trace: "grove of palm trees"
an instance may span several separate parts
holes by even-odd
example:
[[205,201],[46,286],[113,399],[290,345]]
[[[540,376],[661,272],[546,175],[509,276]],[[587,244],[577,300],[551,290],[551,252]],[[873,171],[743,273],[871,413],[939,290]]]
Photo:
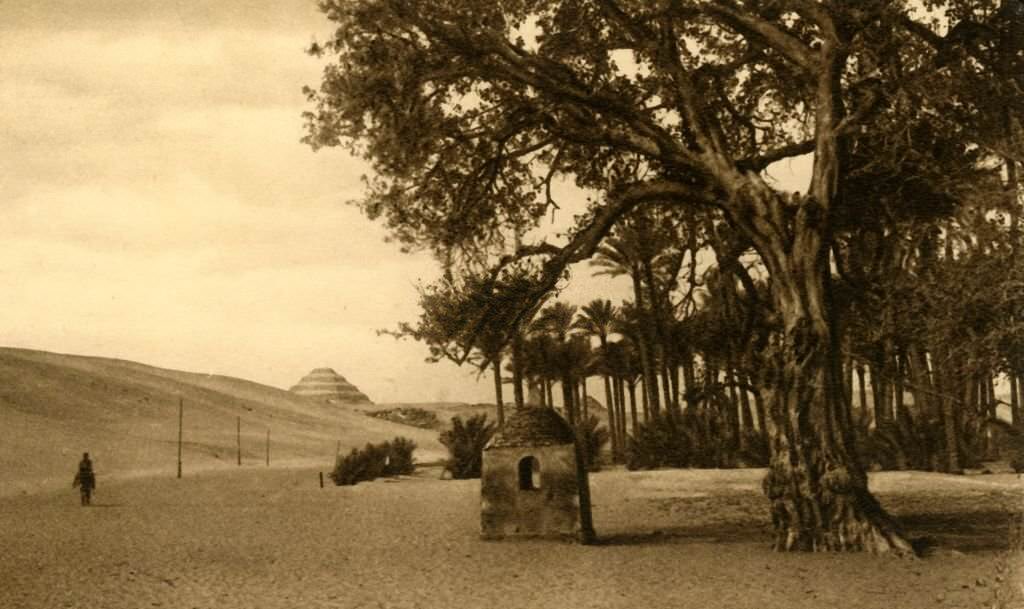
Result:
[[[345,147],[366,159],[374,169],[359,205],[408,248],[432,251],[445,271],[443,281],[423,291],[423,318],[403,330],[430,344],[436,356],[494,364],[508,356],[517,407],[529,384],[543,404],[559,400],[572,423],[588,408],[581,379],[600,376],[614,459],[650,464],[767,465],[764,485],[779,550],[848,550],[913,555],[912,541],[868,489],[867,470],[881,466],[957,472],[995,457],[999,438],[1016,435],[1020,423],[1024,298],[1020,249],[1024,10],[1018,0],[881,1],[717,0],[711,2],[598,0],[424,3],[416,0],[360,0],[322,4],[336,34],[311,50],[331,60],[318,90],[309,89],[308,144]],[[613,303],[549,303],[567,279],[585,281],[587,261],[602,272],[622,275],[632,283],[632,299]],[[588,207],[561,238],[543,233],[542,220],[561,207],[552,184],[572,184]],[[772,176],[773,168],[800,158],[810,163],[800,188],[783,187]],[[635,457],[649,435],[662,445],[649,456]]]

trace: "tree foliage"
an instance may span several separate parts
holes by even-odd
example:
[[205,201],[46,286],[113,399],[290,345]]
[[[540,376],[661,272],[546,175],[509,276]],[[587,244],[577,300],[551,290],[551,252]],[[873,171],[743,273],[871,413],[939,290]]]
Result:
[[[485,294],[496,294],[502,273],[525,263],[533,272],[498,312],[513,319],[498,326],[517,328],[556,287],[570,264],[593,256],[605,238],[635,210],[641,219],[664,205],[708,217],[723,270],[745,281],[739,255],[755,251],[768,281],[768,299],[759,303],[774,324],[758,355],[772,458],[766,483],[779,549],[853,549],[910,554],[913,547],[870,493],[854,447],[854,428],[840,382],[842,338],[831,276],[832,260],[850,263],[858,227],[888,211],[878,236],[904,235],[913,219],[951,218],[970,197],[991,191],[998,180],[984,178],[989,157],[998,156],[1015,172],[1020,139],[1019,33],[1024,16],[1019,0],[927,0],[922,11],[908,1],[566,0],[325,0],[320,6],[337,27],[334,36],[313,50],[333,57],[318,90],[309,89],[308,142],[315,147],[341,145],[365,157],[374,168],[359,204],[370,218],[380,218],[404,246],[431,249],[450,271],[481,274]],[[561,244],[519,241],[553,206],[551,183],[562,176],[593,193],[590,206]],[[648,313],[660,341],[645,337],[639,343],[651,408],[659,407],[653,365],[672,353],[643,353],[670,335],[660,308],[665,291],[650,269],[642,269],[650,294],[638,293],[636,311]],[[771,163],[805,154],[814,157],[805,191],[783,193],[763,172]],[[864,280],[863,265],[842,264],[848,278]],[[469,323],[470,340],[479,340],[481,324]]]

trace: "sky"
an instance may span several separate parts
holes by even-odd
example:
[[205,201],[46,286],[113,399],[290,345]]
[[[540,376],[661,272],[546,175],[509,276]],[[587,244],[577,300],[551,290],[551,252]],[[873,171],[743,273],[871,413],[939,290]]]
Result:
[[[323,62],[303,52],[313,40],[326,38],[331,26],[312,0],[0,0],[0,312],[0,345],[127,359],[163,367],[235,376],[287,389],[314,367],[331,366],[377,402],[494,400],[491,380],[450,364],[427,364],[425,346],[376,334],[418,317],[416,285],[436,279],[439,270],[429,256],[403,254],[385,240],[385,231],[344,202],[359,196],[366,165],[337,149],[312,150],[302,142],[303,85],[317,86]],[[589,280],[584,269],[563,294],[577,304],[598,296],[618,300],[628,292],[620,283]],[[583,197],[565,192],[552,231],[562,227],[582,208]]]
[[308,108],[300,88],[318,83],[322,62],[303,53],[313,40],[325,38],[331,26],[312,0],[261,2],[186,0],[0,0],[0,232],[0,345],[128,359],[159,366],[235,376],[287,388],[314,367],[331,366],[378,402],[493,399],[493,384],[470,369],[425,363],[426,347],[375,333],[418,317],[416,286],[438,276],[430,256],[403,254],[384,241],[385,231],[344,202],[358,196],[365,165],[337,148],[314,152],[302,143],[302,111]]

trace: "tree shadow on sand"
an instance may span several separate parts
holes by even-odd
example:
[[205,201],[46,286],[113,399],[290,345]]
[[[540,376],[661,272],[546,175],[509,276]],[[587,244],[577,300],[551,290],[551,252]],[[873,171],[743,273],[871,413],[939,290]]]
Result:
[[[967,554],[1010,550],[1012,543],[1011,531],[1014,523],[1019,517],[1010,512],[998,510],[963,512],[936,512],[899,514],[898,518],[920,554],[925,556],[944,551],[954,551]],[[595,546],[612,546],[713,543],[718,544],[758,544],[771,545],[772,530],[770,525],[762,521],[731,521],[662,527],[652,531],[611,530],[608,534],[599,534]]]
[[925,555],[938,550],[954,550],[964,553],[999,551],[1005,551],[1011,548],[1012,537],[1011,532],[1014,521],[1020,517],[1005,511],[993,510],[966,512],[935,512],[899,515],[900,522],[915,540],[915,547]]

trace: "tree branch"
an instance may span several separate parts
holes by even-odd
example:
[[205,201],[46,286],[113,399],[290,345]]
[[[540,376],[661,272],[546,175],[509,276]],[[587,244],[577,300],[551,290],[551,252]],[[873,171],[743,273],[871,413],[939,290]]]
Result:
[[795,36],[771,23],[753,16],[747,11],[737,8],[734,3],[728,0],[716,0],[703,8],[704,12],[745,37],[757,39],[781,54],[808,74],[814,75],[818,70],[818,62],[809,48]]

